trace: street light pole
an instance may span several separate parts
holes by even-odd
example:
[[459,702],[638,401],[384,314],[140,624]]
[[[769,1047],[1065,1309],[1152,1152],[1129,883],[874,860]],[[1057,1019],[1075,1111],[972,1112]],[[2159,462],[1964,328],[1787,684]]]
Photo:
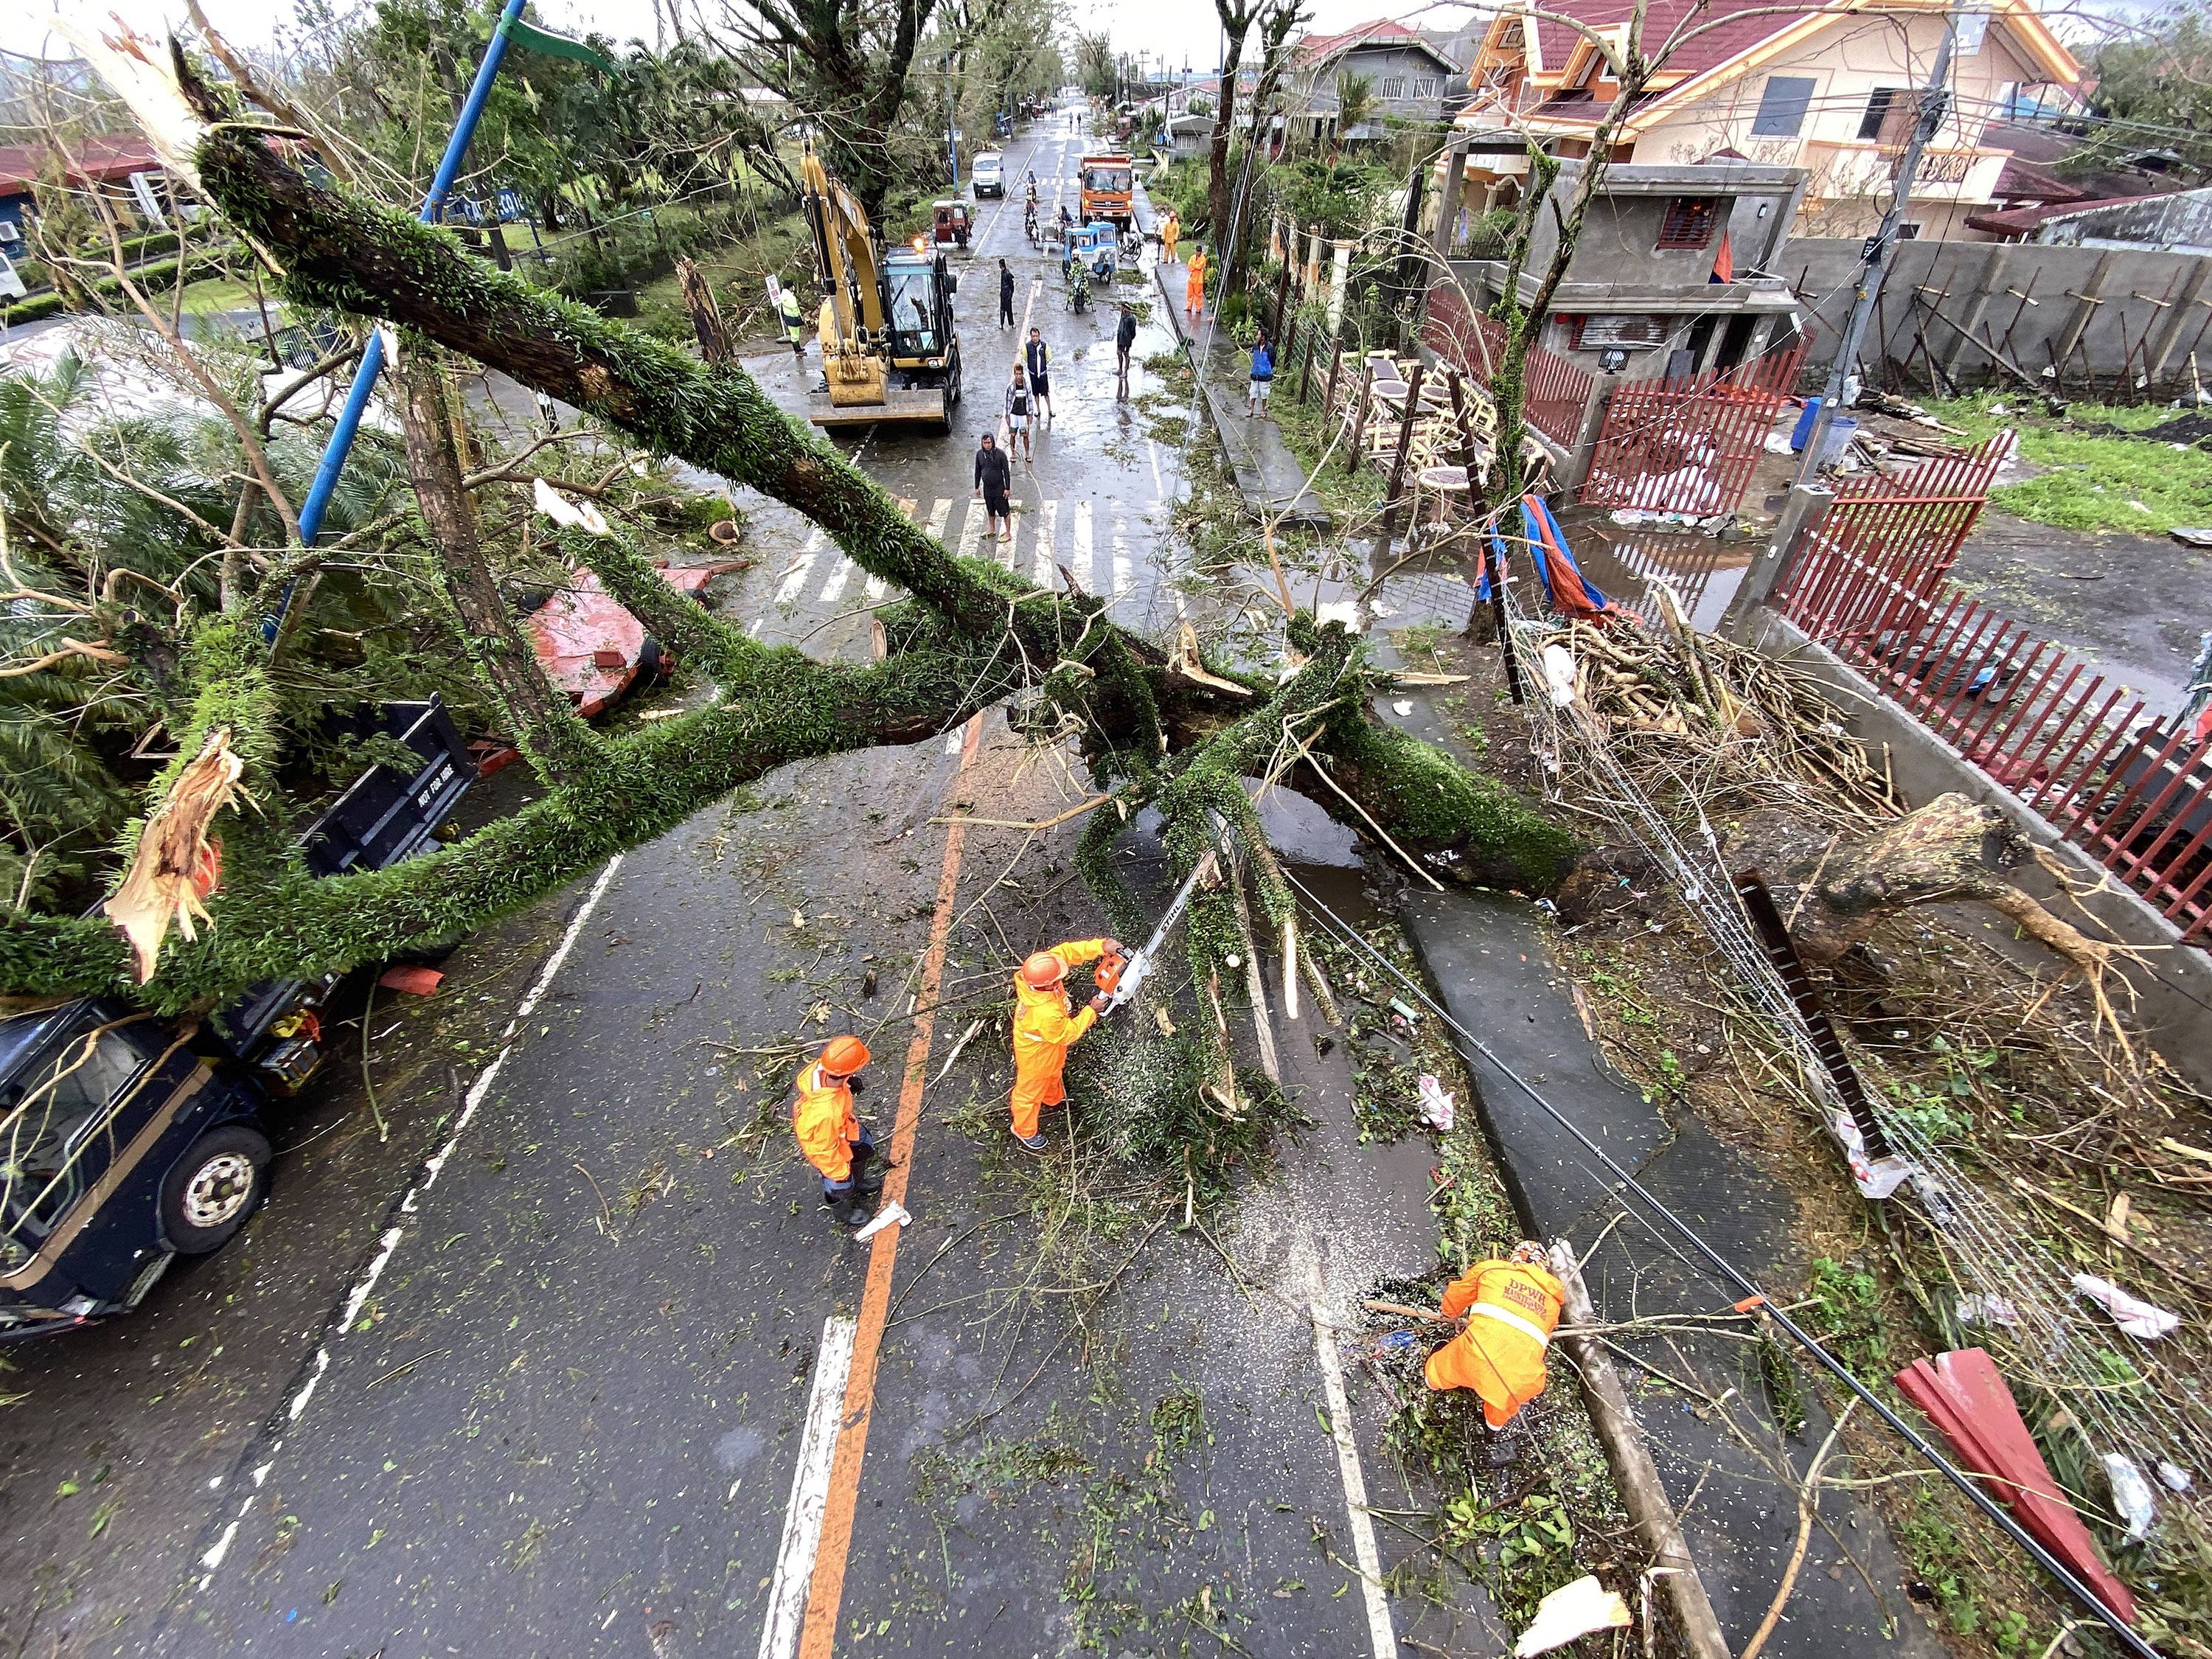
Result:
[[1922,99],[1918,116],[1899,167],[1893,204],[1865,247],[1855,302],[1830,370],[1825,392],[1805,441],[1796,488],[1809,487],[1818,475],[1820,450],[1879,300],[1888,256],[1903,222],[1913,182],[1925,145],[1943,121],[1948,104],[1947,85],[1957,31],[1956,13],[1945,13],[1943,34]]

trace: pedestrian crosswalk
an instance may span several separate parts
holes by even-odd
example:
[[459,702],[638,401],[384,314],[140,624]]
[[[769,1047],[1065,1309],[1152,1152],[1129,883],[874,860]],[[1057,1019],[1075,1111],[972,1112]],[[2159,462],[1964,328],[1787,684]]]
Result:
[[[899,503],[909,519],[921,520],[933,538],[945,541],[959,513],[956,550],[963,556],[984,557],[1024,574],[1041,586],[1055,586],[1062,562],[1084,591],[1119,602],[1138,593],[1139,568],[1154,527],[1147,518],[1106,507],[1090,501],[1016,501],[1009,539],[990,538],[988,510],[981,501],[937,498],[922,514],[917,500],[904,499]],[[835,606],[862,595],[865,605],[878,605],[893,592],[882,579],[867,575],[817,526],[776,579],[772,604],[781,609],[817,602]]]

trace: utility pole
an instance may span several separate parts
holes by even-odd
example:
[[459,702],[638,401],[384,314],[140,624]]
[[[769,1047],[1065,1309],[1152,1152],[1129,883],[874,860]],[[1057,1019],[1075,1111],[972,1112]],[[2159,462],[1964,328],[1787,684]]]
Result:
[[948,52],[945,58],[947,106],[947,136],[952,186],[957,191],[960,181],[957,155],[957,89],[953,77],[953,56]]
[[1805,441],[1796,488],[1809,487],[1818,476],[1820,449],[1880,297],[1887,258],[1903,221],[1914,178],[1925,145],[1942,124],[1948,110],[1947,85],[1957,31],[1956,14],[1946,11],[1943,36],[1922,97],[1918,117],[1898,167],[1894,198],[1875,234],[1866,244],[1855,302],[1832,366],[1820,405]]

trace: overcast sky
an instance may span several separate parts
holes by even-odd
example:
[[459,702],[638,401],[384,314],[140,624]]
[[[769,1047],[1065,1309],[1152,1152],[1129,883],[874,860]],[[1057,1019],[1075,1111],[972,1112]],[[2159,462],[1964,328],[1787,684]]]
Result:
[[[1146,53],[1147,64],[1165,61],[1179,70],[1187,58],[1194,70],[1207,70],[1217,63],[1220,44],[1212,7],[1198,0],[1070,0],[1073,21],[1086,31],[1103,27],[1121,50]],[[653,38],[653,9],[647,0],[532,0],[529,18],[567,33],[602,32],[621,38]],[[1405,0],[1308,0],[1316,31],[1336,31],[1390,11],[1419,27],[1450,27],[1473,15],[1473,5],[1407,3]],[[290,14],[289,0],[202,0],[216,27],[243,44],[260,46]],[[37,20],[52,10],[52,0],[0,0],[0,47],[12,52],[58,53],[63,50]],[[95,17],[113,11],[143,33],[153,33],[185,15],[184,0],[107,0],[72,8]],[[708,15],[719,15],[719,0],[708,0]]]

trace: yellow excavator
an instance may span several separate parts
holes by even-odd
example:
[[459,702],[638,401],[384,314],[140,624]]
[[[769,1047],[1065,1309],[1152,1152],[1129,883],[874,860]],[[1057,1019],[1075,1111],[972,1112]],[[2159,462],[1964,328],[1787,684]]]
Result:
[[949,431],[962,391],[961,360],[951,301],[958,285],[942,253],[927,236],[890,251],[882,248],[861,204],[824,167],[810,145],[803,154],[800,172],[803,204],[826,295],[817,320],[826,388],[811,396],[809,418],[818,427],[915,422]]

